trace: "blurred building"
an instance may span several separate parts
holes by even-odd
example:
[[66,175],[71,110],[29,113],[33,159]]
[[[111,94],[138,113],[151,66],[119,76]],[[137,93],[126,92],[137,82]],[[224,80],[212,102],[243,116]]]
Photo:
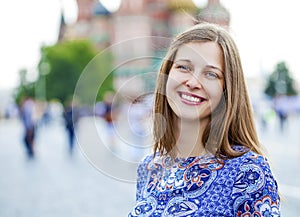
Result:
[[110,13],[99,1],[91,0],[77,0],[78,10],[77,21],[72,24],[65,25],[63,14],[62,14],[60,31],[58,40],[88,39],[90,40],[100,49],[109,45],[111,40],[112,31],[112,27],[110,24]]
[[228,10],[220,3],[220,0],[208,0],[207,4],[200,12],[197,17],[197,20],[206,22],[215,23],[225,27],[228,29],[228,28],[230,24],[230,14]]
[[[164,53],[169,45],[171,38],[176,34],[195,24],[196,19],[228,26],[230,18],[228,11],[220,4],[219,0],[208,0],[206,8],[198,9],[192,0],[122,0],[118,10],[112,13],[105,8],[99,0],[77,0],[78,8],[78,17],[76,23],[69,25],[65,25],[63,15],[61,21],[61,30],[59,36],[59,40],[68,40],[86,38],[92,41],[99,50],[109,48],[113,52],[115,69],[115,84],[117,89],[135,75],[140,75],[153,71],[157,71]],[[154,85],[155,79],[152,79],[143,85],[132,85],[126,89],[135,92],[139,92],[148,86]],[[134,83],[142,82],[143,79],[141,75],[139,80]]]

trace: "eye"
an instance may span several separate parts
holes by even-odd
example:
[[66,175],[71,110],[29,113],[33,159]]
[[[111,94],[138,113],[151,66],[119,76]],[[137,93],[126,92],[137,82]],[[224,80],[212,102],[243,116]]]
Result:
[[176,64],[175,67],[177,69],[180,71],[185,72],[190,72],[191,71],[191,67],[187,65],[181,64]]
[[212,79],[218,79],[219,77],[220,76],[216,73],[211,71],[207,71],[205,74],[207,78]]

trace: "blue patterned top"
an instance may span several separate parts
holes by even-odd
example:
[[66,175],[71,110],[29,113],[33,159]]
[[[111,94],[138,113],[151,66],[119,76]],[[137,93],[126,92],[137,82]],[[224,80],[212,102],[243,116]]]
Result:
[[162,217],[197,216],[213,217],[228,216],[250,217],[273,216],[280,216],[280,201],[277,184],[273,176],[266,158],[251,151],[232,159],[218,160],[212,155],[184,158],[177,158],[172,161],[170,157],[151,156],[147,156],[140,164],[137,171],[137,186],[136,205],[128,216],[150,217],[164,216]]

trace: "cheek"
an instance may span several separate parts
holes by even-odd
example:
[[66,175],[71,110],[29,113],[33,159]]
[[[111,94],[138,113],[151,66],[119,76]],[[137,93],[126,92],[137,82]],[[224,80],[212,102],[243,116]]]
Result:
[[173,91],[175,87],[174,82],[169,76],[168,79],[166,83],[166,87],[165,85],[166,89],[165,94],[168,100],[169,96],[170,98],[172,94],[172,89]]
[[171,70],[168,77],[168,82],[173,83],[175,84],[173,85],[178,85],[184,82],[184,80],[186,80],[187,79],[186,74],[178,72],[175,70]]
[[217,94],[216,98],[217,100],[216,101],[217,106],[221,100],[221,99],[225,97],[223,91],[221,91]]
[[165,93],[167,94],[165,94],[169,105],[172,107],[173,103],[172,104],[172,99],[174,99],[175,93],[175,89],[176,87],[175,82],[169,79],[168,80],[166,84],[166,91]]
[[176,89],[178,86],[178,82],[171,78],[173,77],[170,76],[167,81],[166,86],[166,95],[167,101],[169,105],[173,111],[176,111],[177,106],[176,105],[176,96],[177,92]]
[[211,99],[211,100],[213,104],[213,105],[217,105],[220,101],[223,96],[224,96],[223,91],[223,84],[219,83],[218,84],[214,84],[208,85],[206,89],[210,99]]
[[173,92],[175,88],[176,90],[176,88],[180,83],[178,79],[179,78],[173,75],[175,74],[170,74],[168,77],[166,84],[166,93],[167,95],[171,93],[172,90]]

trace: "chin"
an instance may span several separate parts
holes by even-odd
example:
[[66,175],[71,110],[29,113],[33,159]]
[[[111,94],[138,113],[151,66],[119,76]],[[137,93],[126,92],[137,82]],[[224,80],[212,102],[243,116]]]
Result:
[[178,119],[182,120],[183,121],[195,122],[199,122],[199,123],[205,120],[206,120],[210,119],[210,115],[186,115],[180,114],[182,115],[177,115]]

